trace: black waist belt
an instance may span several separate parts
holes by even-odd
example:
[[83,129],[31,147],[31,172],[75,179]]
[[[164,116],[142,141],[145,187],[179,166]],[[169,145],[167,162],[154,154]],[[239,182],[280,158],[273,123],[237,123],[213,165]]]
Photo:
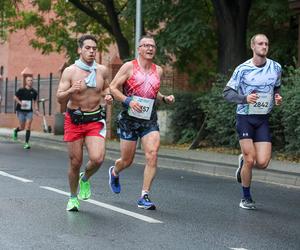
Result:
[[77,124],[75,125],[88,123],[93,122],[95,122],[106,118],[106,111],[101,106],[98,110],[90,112],[85,112],[80,110],[82,109],[69,109],[68,107],[67,111],[70,115],[72,123]]

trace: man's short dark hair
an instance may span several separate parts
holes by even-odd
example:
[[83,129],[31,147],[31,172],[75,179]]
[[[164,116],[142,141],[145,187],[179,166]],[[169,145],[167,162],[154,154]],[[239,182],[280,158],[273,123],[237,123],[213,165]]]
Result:
[[78,47],[81,48],[82,48],[85,40],[93,40],[97,45],[97,38],[96,40],[95,36],[87,34],[86,35],[82,35],[78,40]]

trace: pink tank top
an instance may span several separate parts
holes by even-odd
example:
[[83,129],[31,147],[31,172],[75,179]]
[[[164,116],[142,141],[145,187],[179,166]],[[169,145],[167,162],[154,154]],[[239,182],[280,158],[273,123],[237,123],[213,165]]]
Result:
[[136,59],[132,61],[133,65],[133,72],[132,76],[128,79],[124,85],[124,95],[129,96],[133,95],[145,98],[154,99],[155,99],[160,88],[160,78],[157,71],[156,66],[155,64],[152,64],[150,72],[146,73],[142,72],[139,65],[137,60]]

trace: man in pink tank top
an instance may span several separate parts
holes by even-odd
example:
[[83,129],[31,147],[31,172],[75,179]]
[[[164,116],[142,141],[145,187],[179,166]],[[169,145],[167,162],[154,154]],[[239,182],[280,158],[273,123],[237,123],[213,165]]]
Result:
[[[156,45],[154,39],[149,36],[145,36],[140,39],[138,50],[139,57],[131,61],[125,63],[120,69],[113,80],[110,85],[110,90],[113,97],[118,101],[123,102],[123,110],[118,117],[118,133],[120,140],[121,157],[115,161],[115,165],[109,168],[109,182],[111,190],[115,193],[120,193],[121,189],[119,178],[120,172],[131,165],[135,156],[137,141],[141,137],[141,142],[144,150],[146,162],[144,173],[144,178],[141,196],[137,202],[139,208],[154,210],[156,208],[153,202],[149,199],[149,194],[152,182],[155,176],[157,168],[157,159],[160,142],[159,126],[157,122],[156,101],[162,101],[168,104],[174,103],[175,99],[173,95],[165,96],[159,92],[160,86],[160,80],[163,72],[161,67],[152,62],[156,52]],[[119,91],[123,88],[123,92]]]

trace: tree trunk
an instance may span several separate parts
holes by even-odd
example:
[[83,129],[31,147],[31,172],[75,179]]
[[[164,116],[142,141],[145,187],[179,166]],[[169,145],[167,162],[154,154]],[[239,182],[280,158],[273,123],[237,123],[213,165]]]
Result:
[[129,59],[130,53],[130,49],[128,41],[124,36],[122,32],[118,18],[118,14],[116,12],[113,1],[109,0],[104,0],[103,2],[106,8],[110,21],[113,33],[114,38],[115,37],[119,52],[119,53],[121,60]]
[[251,0],[212,0],[213,5],[215,10],[218,26],[218,69],[217,67],[218,73],[227,74],[229,69],[233,69],[239,64],[246,60],[246,40],[247,24],[249,12],[251,5]]
[[200,129],[199,130],[195,138],[192,143],[188,149],[191,150],[191,149],[195,149],[199,146],[201,139],[202,141],[203,134],[204,133],[202,133],[204,129],[206,124],[207,117],[206,115]]
[[85,4],[75,0],[69,0],[74,6],[83,12],[87,15],[95,19],[102,27],[106,29],[108,33],[114,37],[116,41],[119,53],[121,60],[124,60],[129,58],[130,54],[130,49],[128,40],[125,37],[122,32],[119,21],[118,17],[118,13],[116,11],[113,1],[109,0],[105,0],[101,1],[103,5],[104,5],[107,12],[109,18],[109,22],[105,19],[104,19],[102,15],[95,10],[95,8],[92,8],[89,2]]

